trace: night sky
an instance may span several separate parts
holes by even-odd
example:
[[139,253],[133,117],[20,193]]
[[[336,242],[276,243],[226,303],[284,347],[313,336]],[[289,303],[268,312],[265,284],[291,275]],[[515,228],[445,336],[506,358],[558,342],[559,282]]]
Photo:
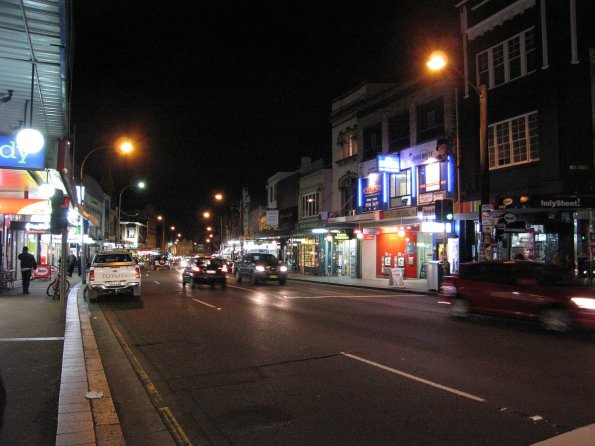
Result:
[[76,159],[78,163],[92,148],[113,143],[116,137],[129,134],[138,144],[135,156],[124,160],[106,149],[89,156],[84,171],[99,180],[108,166],[115,184],[115,200],[122,188],[143,178],[149,186],[145,192],[125,191],[122,210],[140,208],[150,204],[170,222],[188,233],[196,224],[201,210],[212,205],[211,194],[217,190],[239,198],[242,187],[248,187],[252,195],[264,195],[267,178],[279,171],[296,171],[303,156],[322,159],[330,166],[332,144],[329,120],[332,99],[366,81],[398,82],[412,76],[423,76],[424,57],[435,48],[454,48],[460,42],[456,9],[452,0],[334,1],[299,2],[293,1],[190,1],[118,0],[104,1],[76,0],[74,4],[74,48],[71,124],[76,131]]

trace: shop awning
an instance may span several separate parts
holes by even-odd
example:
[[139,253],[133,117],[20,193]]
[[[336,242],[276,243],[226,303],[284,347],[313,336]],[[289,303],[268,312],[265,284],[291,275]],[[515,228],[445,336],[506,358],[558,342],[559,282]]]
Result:
[[51,211],[49,200],[45,199],[35,199],[13,198],[0,198],[0,214],[40,215],[50,215]]

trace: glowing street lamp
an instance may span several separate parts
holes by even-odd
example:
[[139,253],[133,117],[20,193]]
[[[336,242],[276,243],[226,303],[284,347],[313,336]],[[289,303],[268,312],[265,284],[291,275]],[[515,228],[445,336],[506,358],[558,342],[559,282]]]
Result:
[[160,242],[160,247],[162,251],[164,251],[165,243],[165,225],[164,220],[165,220],[164,216],[160,215],[159,215],[156,217],[159,222],[160,222],[162,230],[162,236]]
[[[486,260],[486,244],[484,241],[482,207],[490,204],[489,175],[489,158],[487,140],[487,133],[488,129],[487,122],[487,88],[486,84],[475,85],[462,73],[454,67],[450,65],[450,69],[463,79],[478,94],[480,110],[480,143],[479,147],[480,173],[480,203],[478,215],[480,237],[479,244],[480,260]],[[441,51],[436,51],[431,54],[429,59],[426,64],[430,69],[435,71],[444,69],[448,64],[448,60],[446,54]]]
[[118,223],[119,235],[118,239],[120,243],[122,243],[121,222],[121,207],[122,195],[125,190],[133,187],[137,187],[139,189],[143,189],[145,188],[145,184],[142,180],[136,184],[131,184],[127,186],[124,187],[120,192],[119,196],[118,217]]
[[88,153],[83,160],[81,164],[80,175],[81,184],[84,177],[84,167],[87,160],[92,154],[100,150],[107,149],[111,149],[116,148],[121,154],[126,155],[130,154],[134,149],[133,145],[130,141],[126,140],[127,141],[122,142],[119,146],[109,145],[100,146],[95,148]]

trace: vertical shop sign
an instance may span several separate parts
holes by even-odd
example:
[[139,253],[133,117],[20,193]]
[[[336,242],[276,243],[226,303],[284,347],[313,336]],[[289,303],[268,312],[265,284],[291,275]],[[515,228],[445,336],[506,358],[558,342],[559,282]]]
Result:
[[381,180],[383,175],[373,174],[368,177],[360,179],[362,186],[361,188],[362,192],[362,207],[363,212],[369,212],[381,209],[383,186]]

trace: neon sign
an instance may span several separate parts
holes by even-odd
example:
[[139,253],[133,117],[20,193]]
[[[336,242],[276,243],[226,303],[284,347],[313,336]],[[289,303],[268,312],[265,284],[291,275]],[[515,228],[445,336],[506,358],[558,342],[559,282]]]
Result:
[[18,146],[15,137],[7,135],[0,135],[0,168],[24,169],[33,170],[42,170],[45,166],[45,147],[35,153],[29,152]]

